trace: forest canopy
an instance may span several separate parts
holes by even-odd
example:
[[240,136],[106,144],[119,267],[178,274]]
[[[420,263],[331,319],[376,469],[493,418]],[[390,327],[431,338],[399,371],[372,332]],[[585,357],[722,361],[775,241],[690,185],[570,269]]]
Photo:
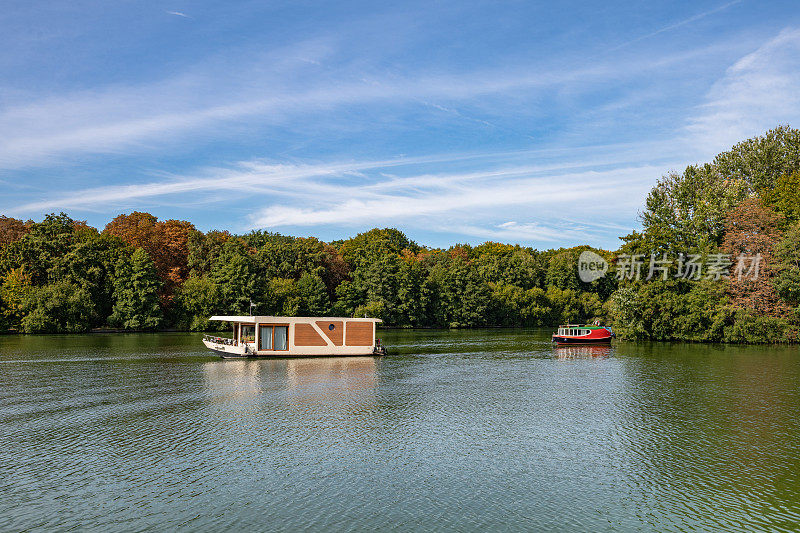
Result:
[[[460,243],[443,250],[413,242],[397,228],[372,229],[345,240],[330,242],[263,231],[237,235],[224,231],[200,232],[189,221],[159,220],[149,213],[135,212],[116,216],[101,231],[64,213],[47,215],[39,223],[0,216],[0,330],[27,332],[81,332],[95,328],[208,330],[211,314],[249,314],[252,305],[258,315],[369,316],[383,319],[387,327],[532,327],[599,320],[616,327],[622,337],[638,339],[741,342],[796,342],[800,310],[800,131],[783,126],[738,144],[706,164],[692,165],[662,177],[649,194],[640,216],[642,229],[625,236],[616,252],[583,246],[545,250],[493,242],[472,246]],[[703,258],[758,254],[761,261],[758,279],[687,279],[666,268],[658,279],[628,279],[610,274],[587,284],[578,277],[578,256],[589,249],[612,263],[621,257],[664,257],[668,254]]]

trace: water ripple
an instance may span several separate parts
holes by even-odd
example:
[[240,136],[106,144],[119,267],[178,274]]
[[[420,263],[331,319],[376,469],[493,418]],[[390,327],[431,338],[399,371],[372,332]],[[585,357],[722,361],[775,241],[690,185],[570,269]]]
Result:
[[116,530],[409,531],[563,530],[750,531],[795,531],[800,529],[800,360],[797,349],[618,343],[611,347],[552,347],[547,331],[489,330],[392,332],[381,334],[394,355],[384,358],[221,361],[198,349],[197,335],[0,337],[0,530]]

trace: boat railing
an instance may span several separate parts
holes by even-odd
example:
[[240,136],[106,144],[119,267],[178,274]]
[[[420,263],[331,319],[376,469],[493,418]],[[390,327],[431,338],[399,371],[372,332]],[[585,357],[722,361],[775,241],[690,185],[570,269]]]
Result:
[[237,346],[235,339],[216,336],[208,334],[203,335],[203,340],[214,343],[233,346]]

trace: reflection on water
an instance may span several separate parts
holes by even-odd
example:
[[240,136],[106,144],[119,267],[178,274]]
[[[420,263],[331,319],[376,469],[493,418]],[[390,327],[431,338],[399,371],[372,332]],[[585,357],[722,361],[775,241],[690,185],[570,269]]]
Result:
[[334,402],[356,398],[366,401],[376,388],[378,381],[377,373],[378,363],[375,357],[332,357],[328,358],[304,358],[233,360],[216,360],[203,364],[207,393],[212,402],[237,409],[245,409],[260,401],[266,390],[278,388],[283,389],[287,403],[317,403]]
[[484,331],[388,331],[382,335],[395,354],[388,357],[221,360],[203,350],[197,335],[0,337],[0,531],[92,529],[104,531],[157,530],[212,531],[448,530],[459,531],[535,530],[796,531],[800,529],[800,363],[797,347],[741,347],[650,343],[552,347],[549,331],[488,330]]
[[554,347],[555,357],[560,360],[595,358],[607,358],[611,356],[613,348],[609,345],[560,345]]
[[290,389],[306,389],[310,386],[323,384],[326,389],[333,389],[340,390],[346,393],[364,389],[373,389],[377,383],[377,359],[373,357],[333,357],[329,358],[305,358],[286,361],[287,379]]

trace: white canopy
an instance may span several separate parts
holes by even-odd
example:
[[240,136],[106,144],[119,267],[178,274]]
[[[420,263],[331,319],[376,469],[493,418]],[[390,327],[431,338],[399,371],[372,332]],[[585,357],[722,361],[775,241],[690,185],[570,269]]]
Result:
[[328,317],[293,317],[271,316],[213,316],[208,319],[211,321],[220,321],[242,323],[260,323],[283,322],[298,322],[321,321],[352,321],[373,322],[378,323],[383,321],[381,319],[371,318]]

